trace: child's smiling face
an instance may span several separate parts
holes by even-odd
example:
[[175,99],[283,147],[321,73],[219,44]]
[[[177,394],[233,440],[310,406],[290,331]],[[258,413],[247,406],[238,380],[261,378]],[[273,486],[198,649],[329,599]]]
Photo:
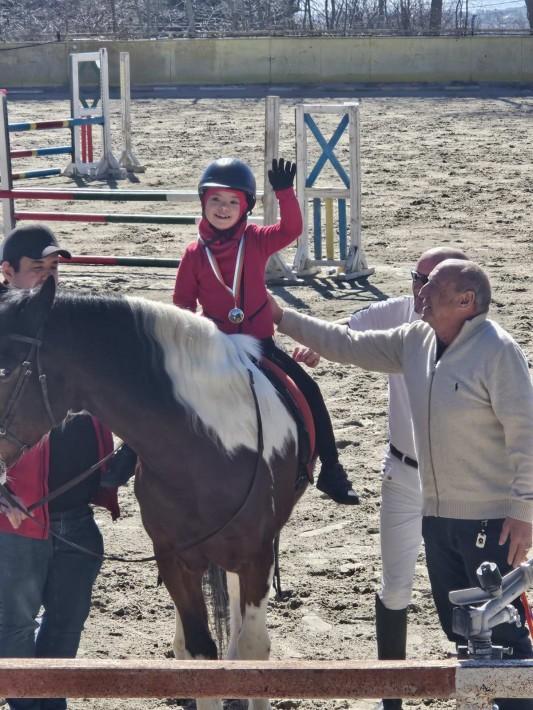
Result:
[[234,226],[239,220],[242,213],[241,200],[238,192],[225,189],[218,191],[211,191],[206,200],[204,208],[205,212],[205,216],[211,225],[217,229],[226,230]]

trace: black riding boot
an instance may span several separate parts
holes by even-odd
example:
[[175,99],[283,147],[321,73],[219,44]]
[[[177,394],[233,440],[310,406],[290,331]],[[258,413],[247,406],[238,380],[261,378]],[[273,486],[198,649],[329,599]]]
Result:
[[[378,653],[378,659],[383,660],[401,660],[406,658],[407,616],[407,609],[393,610],[386,608],[377,594],[375,606],[376,612],[376,634]],[[384,710],[401,710],[402,706],[402,699],[384,699],[382,703]]]

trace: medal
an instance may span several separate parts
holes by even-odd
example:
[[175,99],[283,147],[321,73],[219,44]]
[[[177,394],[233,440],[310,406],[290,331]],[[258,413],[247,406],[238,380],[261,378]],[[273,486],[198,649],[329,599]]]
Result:
[[244,318],[244,313],[241,308],[235,307],[230,310],[228,314],[228,320],[234,324],[239,324],[243,322]]
[[208,246],[201,240],[203,244],[211,267],[216,277],[219,282],[233,298],[234,302],[234,307],[228,313],[228,320],[233,324],[237,325],[243,322],[245,316],[244,312],[237,304],[242,273],[243,266],[244,246],[244,236],[240,238],[235,268],[232,289],[224,281],[217,262]]

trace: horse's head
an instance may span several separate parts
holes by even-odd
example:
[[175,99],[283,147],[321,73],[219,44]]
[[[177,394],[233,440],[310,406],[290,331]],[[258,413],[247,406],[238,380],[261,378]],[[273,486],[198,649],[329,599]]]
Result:
[[54,300],[55,292],[55,279],[50,276],[40,289],[25,291],[2,287],[0,291],[0,458],[9,466],[25,449],[38,441],[51,427],[48,399],[46,392],[46,379],[40,378],[40,350],[46,321]]

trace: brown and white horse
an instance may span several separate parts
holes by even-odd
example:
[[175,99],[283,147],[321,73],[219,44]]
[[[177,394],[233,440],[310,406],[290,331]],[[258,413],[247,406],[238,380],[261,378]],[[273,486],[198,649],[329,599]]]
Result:
[[[175,657],[180,658],[217,658],[217,649],[208,627],[207,609],[202,590],[202,578],[210,562],[228,571],[230,622],[229,658],[268,659],[270,647],[265,618],[273,570],[273,540],[286,522],[305,485],[298,486],[297,431],[293,420],[271,385],[249,358],[259,354],[257,342],[245,336],[224,336],[211,321],[174,307],[140,299],[55,294],[54,280],[50,278],[39,291],[8,291],[0,297],[0,435],[0,455],[7,466],[20,455],[22,446],[32,446],[51,426],[50,418],[59,423],[69,411],[89,410],[138,453],[141,465],[134,482],[143,522],[151,538],[160,574],[176,606]],[[222,705],[220,700],[198,700],[198,710],[218,710]],[[250,701],[249,709],[265,710],[271,706],[264,698]],[[257,431],[262,420],[262,448]],[[249,377],[255,381],[256,403]]]

